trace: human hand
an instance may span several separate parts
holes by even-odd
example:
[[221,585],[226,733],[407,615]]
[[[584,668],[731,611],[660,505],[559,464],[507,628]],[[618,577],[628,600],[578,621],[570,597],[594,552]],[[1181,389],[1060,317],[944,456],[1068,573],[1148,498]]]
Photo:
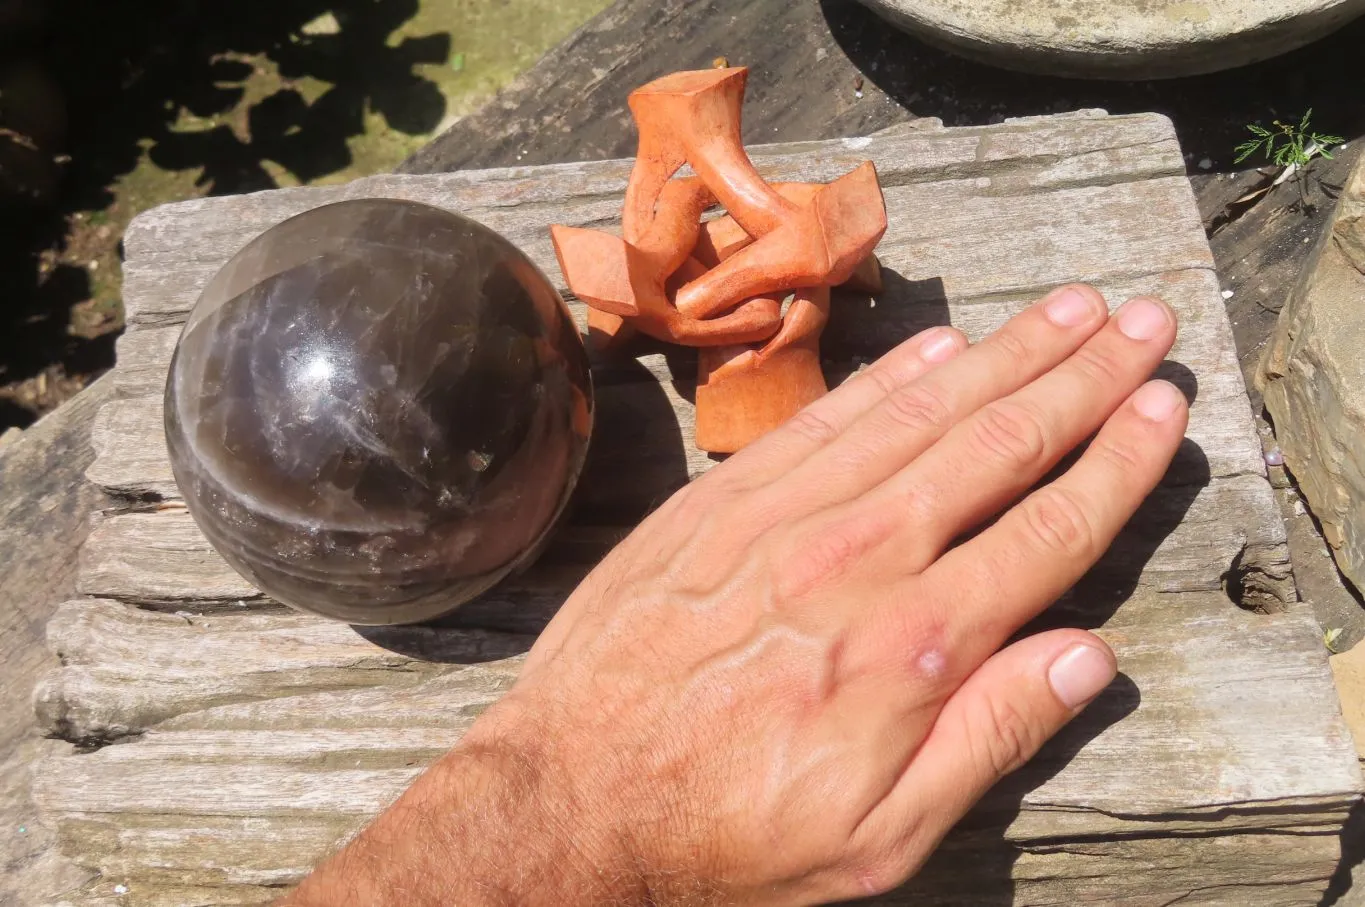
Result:
[[[352,891],[403,895],[353,903],[814,903],[885,893],[914,874],[957,820],[997,781],[1020,766],[1110,683],[1117,669],[1108,646],[1084,630],[1054,630],[999,648],[1088,571],[1161,478],[1181,442],[1189,414],[1181,393],[1166,382],[1144,383],[1173,345],[1176,324],[1167,306],[1135,299],[1110,318],[1097,291],[1068,286],[972,348],[949,327],[921,334],[674,497],[642,524],[577,589],[531,651],[517,686],[473,726],[463,742],[336,861],[302,888],[297,903],[344,903],[317,894],[346,875]],[[1093,444],[1064,475],[1032,494],[1029,489],[1098,429]],[[396,854],[413,833],[427,835],[418,872]]]

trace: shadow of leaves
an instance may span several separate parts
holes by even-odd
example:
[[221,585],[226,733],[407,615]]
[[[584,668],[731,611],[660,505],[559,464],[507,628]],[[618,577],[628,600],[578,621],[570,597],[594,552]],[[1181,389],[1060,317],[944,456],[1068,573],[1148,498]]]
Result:
[[[269,3],[229,4],[190,0],[138,0],[114,5],[93,0],[15,0],[9,5],[34,7],[23,29],[0,30],[1,135],[20,134],[22,141],[0,142],[0,216],[6,248],[0,252],[0,282],[7,290],[0,318],[0,379],[6,384],[32,379],[58,362],[68,371],[97,357],[67,330],[76,321],[74,309],[92,299],[97,288],[55,261],[90,250],[70,247],[70,225],[80,212],[107,210],[122,196],[136,209],[146,191],[135,172],[145,157],[162,170],[190,173],[206,194],[231,194],[315,181],[353,164],[352,140],[377,127],[406,135],[424,135],[438,128],[447,111],[443,93],[420,67],[447,63],[451,49],[450,34],[409,35],[420,0],[275,0]],[[6,408],[0,427],[32,421],[19,407]],[[112,365],[112,344],[101,340],[111,355],[94,363],[97,371]]]

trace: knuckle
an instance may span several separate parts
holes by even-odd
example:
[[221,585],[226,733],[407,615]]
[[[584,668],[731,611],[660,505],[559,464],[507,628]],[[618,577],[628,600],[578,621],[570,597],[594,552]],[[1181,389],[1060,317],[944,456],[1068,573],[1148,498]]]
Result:
[[1112,386],[1121,380],[1126,370],[1123,364],[1106,345],[1097,342],[1085,345],[1072,356],[1072,363],[1079,372],[1095,383],[1102,386]]
[[815,409],[808,408],[800,412],[789,421],[788,428],[806,441],[821,446],[827,445],[836,439],[840,433],[839,428],[832,422]]
[[804,561],[804,573],[810,578],[813,584],[843,574],[862,552],[862,548],[853,532],[843,529],[836,529],[825,534],[804,550],[792,552],[792,561]]
[[952,420],[952,411],[940,390],[927,383],[920,382],[898,388],[887,395],[887,413],[897,424],[912,429],[928,429],[941,433],[950,427]]
[[1111,469],[1129,480],[1145,472],[1148,467],[1147,459],[1140,454],[1137,448],[1130,444],[1101,438],[1093,443],[1091,449],[1097,453]]
[[1035,352],[1023,338],[1007,328],[992,336],[988,342],[1000,357],[1006,360],[1007,367],[1014,369],[1022,368],[1031,362],[1035,356]]
[[814,591],[843,576],[865,555],[876,540],[866,527],[854,521],[845,521],[806,535],[798,544],[785,546],[774,573],[776,606],[782,608],[802,602]]
[[1088,512],[1072,494],[1053,486],[1040,491],[1022,504],[1020,511],[1026,532],[1035,546],[1044,553],[1070,558],[1088,557],[1094,552],[1097,535]]
[[853,883],[850,887],[855,897],[863,897],[885,895],[905,883],[914,868],[912,861],[903,848],[898,846],[885,846],[861,857],[852,869]]
[[657,514],[674,525],[685,526],[697,526],[714,516],[718,504],[728,496],[726,487],[727,483],[723,476],[714,478],[709,474],[704,480],[687,485],[674,494]]
[[1044,734],[1037,722],[1021,711],[1012,700],[1002,697],[994,697],[987,700],[984,707],[983,726],[979,731],[982,752],[978,755],[998,778],[1008,775],[1022,767],[1038,750],[1044,741]]
[[972,421],[973,439],[980,453],[1011,468],[1027,467],[1039,461],[1046,451],[1047,443],[1043,419],[1030,408],[1016,402],[998,401],[982,410],[978,417]]
[[889,366],[883,364],[878,367],[869,369],[862,373],[864,379],[875,385],[883,396],[889,396],[897,391],[903,384],[899,377]]

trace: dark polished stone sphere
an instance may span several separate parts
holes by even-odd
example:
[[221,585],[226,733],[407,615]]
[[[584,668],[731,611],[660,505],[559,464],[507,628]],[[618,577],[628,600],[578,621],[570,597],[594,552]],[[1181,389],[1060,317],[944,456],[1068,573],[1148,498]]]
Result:
[[372,199],[335,203],[296,216],[256,238],[212,279],[190,316],[175,352],[166,389],[166,429],[174,475],[193,517],[220,555],[266,594],[295,608],[356,624],[379,625],[420,622],[449,613],[533,559],[563,510],[584,462],[592,421],[592,392],[586,351],[566,305],[547,278],[515,246],[481,225],[441,209],[405,201]]

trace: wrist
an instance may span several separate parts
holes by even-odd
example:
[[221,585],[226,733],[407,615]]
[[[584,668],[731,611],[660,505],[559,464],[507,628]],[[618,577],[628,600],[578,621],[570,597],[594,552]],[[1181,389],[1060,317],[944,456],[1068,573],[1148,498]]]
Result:
[[564,773],[543,750],[476,728],[462,744],[435,764],[388,809],[284,902],[288,907],[341,907],[345,905],[423,907],[457,903],[471,907],[579,903],[636,904],[649,895],[633,869],[628,851],[617,846],[611,830],[593,819],[603,804],[590,811],[575,801]]
[[462,874],[471,885],[458,890],[469,898],[459,903],[484,903],[518,905],[610,904],[624,907],[645,902],[630,856],[606,820],[603,803],[586,804],[576,794],[569,767],[529,739],[532,734],[501,734],[486,722],[470,739],[441,760],[434,778],[445,788],[435,796],[453,812],[464,813],[466,834],[478,835],[479,841],[461,841],[458,850],[474,860]]

